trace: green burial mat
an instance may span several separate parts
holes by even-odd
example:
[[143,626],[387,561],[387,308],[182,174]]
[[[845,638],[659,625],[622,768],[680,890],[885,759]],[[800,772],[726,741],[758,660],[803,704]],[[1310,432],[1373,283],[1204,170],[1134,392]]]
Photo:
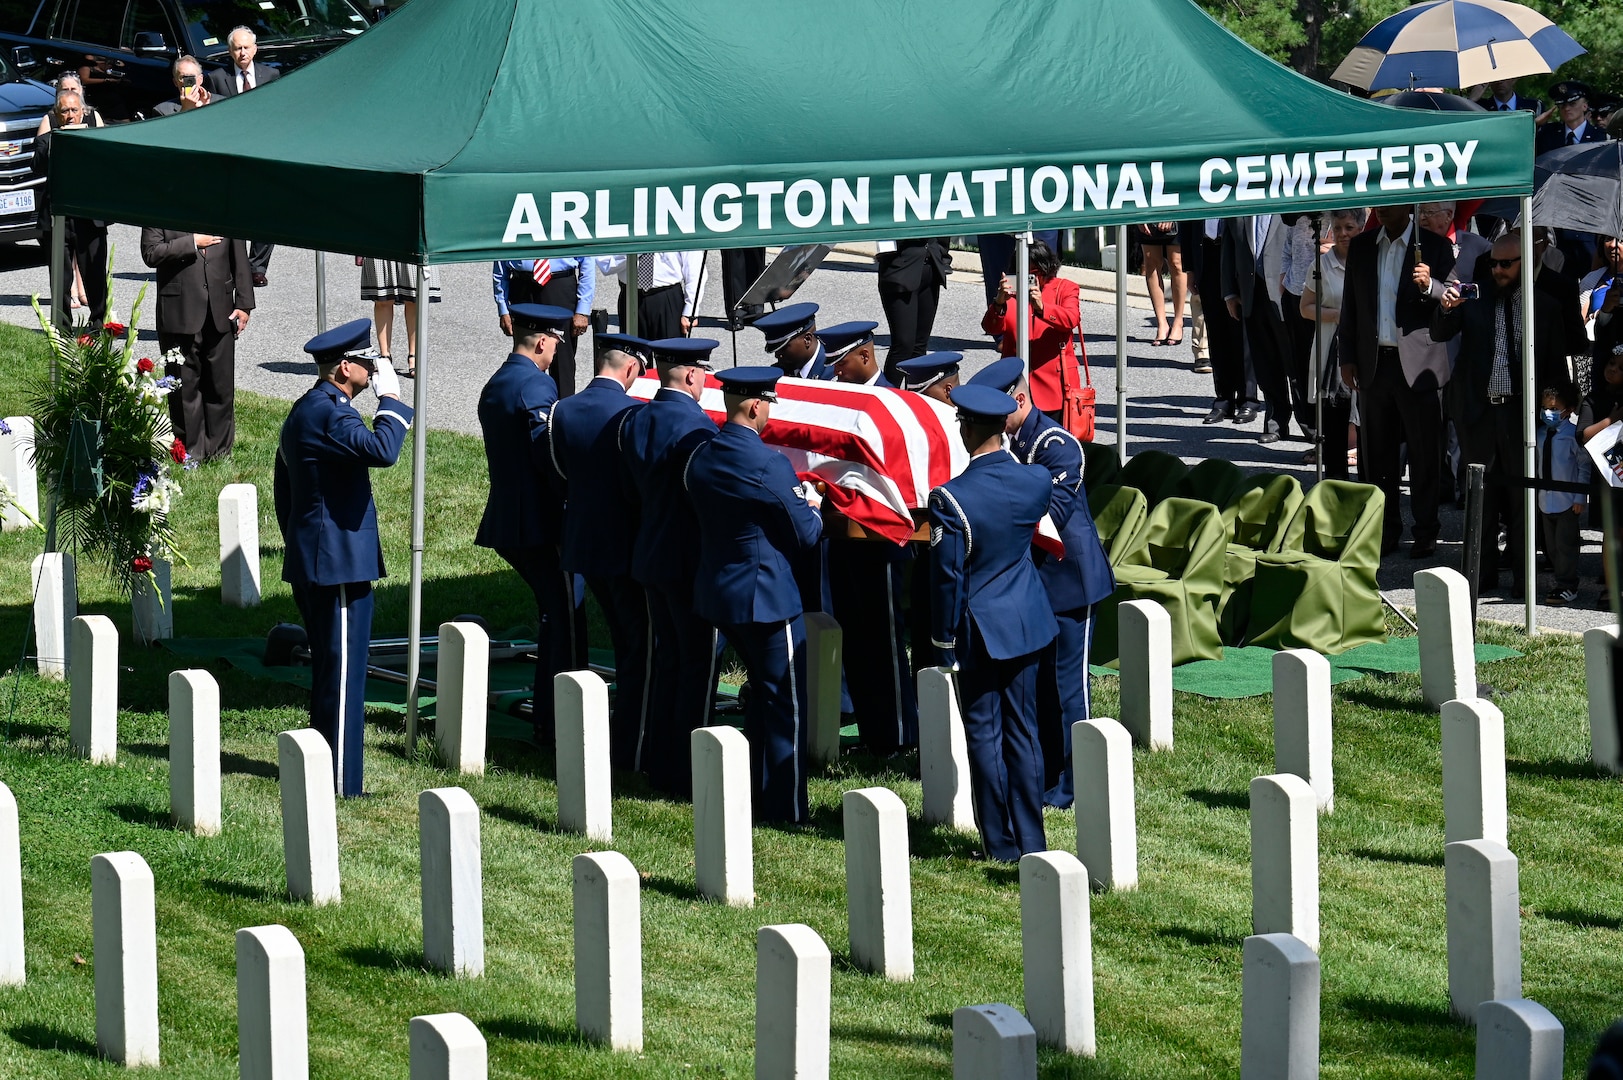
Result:
[[[1272,694],[1272,659],[1276,651],[1256,646],[1225,647],[1223,659],[1194,661],[1174,668],[1173,685],[1175,690],[1215,699],[1235,699]],[[1332,684],[1337,684],[1373,675],[1417,672],[1420,668],[1418,637],[1391,637],[1387,642],[1366,644],[1329,658]],[[1476,663],[1483,664],[1520,656],[1520,652],[1504,646],[1477,644],[1475,648]],[[1094,675],[1119,675],[1115,669],[1094,665],[1090,669]]]

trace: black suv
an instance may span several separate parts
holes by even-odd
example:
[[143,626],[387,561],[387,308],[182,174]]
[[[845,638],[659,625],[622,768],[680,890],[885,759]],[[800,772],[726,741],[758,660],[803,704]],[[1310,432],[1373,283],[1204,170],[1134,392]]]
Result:
[[42,179],[31,174],[35,140],[41,119],[54,106],[54,94],[49,86],[25,77],[0,55],[0,243],[16,243],[40,236],[36,203],[37,191]]
[[205,69],[229,65],[227,37],[235,26],[248,26],[258,37],[257,61],[289,70],[362,33],[371,23],[352,0],[0,0],[0,51],[26,75],[49,80],[68,70],[80,75],[89,101],[110,122],[150,116],[155,104],[175,97],[170,65],[183,52],[198,58]]

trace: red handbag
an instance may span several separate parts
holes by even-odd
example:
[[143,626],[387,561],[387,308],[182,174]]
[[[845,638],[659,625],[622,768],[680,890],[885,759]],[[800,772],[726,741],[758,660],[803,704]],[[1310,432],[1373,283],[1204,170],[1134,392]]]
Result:
[[1071,386],[1068,381],[1068,375],[1061,356],[1059,362],[1059,370],[1061,389],[1061,425],[1083,443],[1090,443],[1094,441],[1096,393],[1091,384],[1091,371],[1084,345],[1080,356],[1086,379],[1086,386]]

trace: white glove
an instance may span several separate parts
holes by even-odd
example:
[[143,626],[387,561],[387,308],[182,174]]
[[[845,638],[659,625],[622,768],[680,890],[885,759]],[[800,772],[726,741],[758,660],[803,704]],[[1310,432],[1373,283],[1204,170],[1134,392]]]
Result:
[[389,396],[400,397],[400,381],[391,364],[387,361],[380,361],[378,368],[371,376],[371,385],[380,400],[385,397]]
[[812,509],[820,509],[823,499],[822,495],[818,492],[815,482],[807,480],[800,483],[800,494]]

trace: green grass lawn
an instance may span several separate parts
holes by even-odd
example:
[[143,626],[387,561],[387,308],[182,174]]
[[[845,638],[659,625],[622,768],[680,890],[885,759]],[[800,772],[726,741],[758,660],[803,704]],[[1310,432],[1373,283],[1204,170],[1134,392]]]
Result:
[[[89,861],[99,851],[138,850],[156,873],[162,1056],[167,1074],[192,1079],[236,1076],[234,930],[273,922],[290,926],[306,950],[312,1075],[335,1078],[401,1077],[407,1072],[407,1019],[426,1012],[463,1011],[487,1035],[495,1077],[746,1076],[752,1074],[754,934],[765,923],[807,922],[833,950],[832,1068],[840,1076],[943,1076],[950,1070],[951,1010],[984,1001],[1022,1004],[1019,902],[1016,871],[969,860],[972,839],[920,826],[916,761],[850,757],[811,786],[815,823],[807,831],[755,830],[757,907],[741,911],[699,902],[694,894],[691,811],[631,786],[615,802],[615,844],[643,873],[645,1052],[618,1056],[580,1042],[573,1033],[571,858],[593,845],[558,831],[551,756],[502,742],[492,747],[488,775],[463,784],[483,809],[486,977],[457,981],[422,969],[416,793],[456,781],[406,748],[399,716],[378,712],[368,733],[367,778],[377,797],[339,805],[344,902],[318,911],[285,901],[274,735],[306,722],[304,694],[221,669],[225,831],[199,840],[168,827],[165,685],[171,654],[122,649],[118,766],[94,768],[67,753],[67,689],[35,680],[30,661],[3,681],[0,774],[20,803],[29,984],[0,992],[0,1075],[61,1078],[118,1074],[95,1056]],[[1099,1057],[1088,1062],[1042,1053],[1044,1077],[1232,1077],[1238,1075],[1242,939],[1249,931],[1248,781],[1273,769],[1269,699],[1217,702],[1178,694],[1175,752],[1135,753],[1141,888],[1092,900]],[[1438,718],[1422,707],[1417,675],[1355,681],[1334,689],[1336,812],[1321,822],[1322,1073],[1328,1077],[1471,1077],[1475,1034],[1448,1016]],[[1506,716],[1511,845],[1520,859],[1524,990],[1566,1024],[1568,1075],[1578,1075],[1597,1034],[1623,1009],[1623,787],[1589,767],[1581,649],[1573,638],[1485,630],[1483,639],[1524,649],[1527,655],[1483,669]],[[175,569],[175,628],[178,635],[255,636],[296,613],[284,585],[269,498],[271,453],[286,403],[244,394],[235,460],[190,473],[177,512],[186,564]],[[869,784],[896,789],[911,810],[916,981],[891,985],[850,966],[843,895],[840,792]],[[533,620],[526,591],[496,557],[470,544],[485,492],[482,452],[475,439],[431,433],[425,625],[471,610],[503,628]],[[219,607],[215,497],[224,483],[259,484],[265,604],[249,612]],[[404,633],[410,448],[399,466],[375,476],[390,577],[378,591],[378,634]],[[21,656],[29,615],[28,564],[43,539],[38,531],[0,539],[0,670]],[[39,336],[0,326],[0,416],[18,411],[22,382],[43,368]],[[80,572],[81,611],[111,614],[128,641],[128,607],[90,570]],[[1074,851],[1073,815],[1049,811],[1050,844]],[[1116,715],[1116,680],[1097,679],[1096,713]]]

